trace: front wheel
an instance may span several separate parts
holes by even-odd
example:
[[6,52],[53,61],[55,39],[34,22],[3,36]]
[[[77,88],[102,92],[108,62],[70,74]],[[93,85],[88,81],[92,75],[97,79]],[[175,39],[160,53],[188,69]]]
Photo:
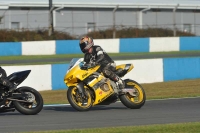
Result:
[[128,93],[124,94],[119,96],[119,98],[124,105],[129,108],[134,109],[138,109],[140,108],[145,104],[146,98],[145,92],[143,88],[140,84],[133,80],[127,79],[123,81],[125,82],[125,88],[130,88],[134,89],[134,93],[135,95],[133,96]]
[[28,115],[33,115],[37,114],[42,110],[43,106],[43,99],[40,93],[36,90],[30,87],[21,87],[16,90],[21,93],[27,94],[27,97],[26,97],[22,99],[18,99],[20,100],[24,100],[28,102],[26,103],[27,102],[13,101],[14,107],[15,105],[16,110],[23,114]]
[[85,88],[85,96],[84,98],[80,92],[79,94],[79,91],[77,87],[76,86],[72,86],[68,88],[67,93],[67,97],[68,101],[73,108],[79,111],[85,111],[89,110],[92,106],[93,102],[91,93],[89,89]]

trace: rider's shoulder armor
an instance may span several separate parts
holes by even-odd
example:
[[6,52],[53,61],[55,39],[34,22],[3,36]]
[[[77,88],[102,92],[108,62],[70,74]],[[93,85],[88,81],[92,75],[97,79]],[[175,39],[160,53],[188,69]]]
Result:
[[104,51],[103,50],[100,46],[96,45],[94,46],[93,46],[96,52],[100,51]]

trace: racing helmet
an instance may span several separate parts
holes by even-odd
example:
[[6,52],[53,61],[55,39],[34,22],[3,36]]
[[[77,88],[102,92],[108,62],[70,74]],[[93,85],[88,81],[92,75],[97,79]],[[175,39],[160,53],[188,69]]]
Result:
[[88,52],[88,51],[94,44],[93,39],[91,37],[85,36],[84,38],[83,36],[80,40],[79,45],[82,52],[84,53]]

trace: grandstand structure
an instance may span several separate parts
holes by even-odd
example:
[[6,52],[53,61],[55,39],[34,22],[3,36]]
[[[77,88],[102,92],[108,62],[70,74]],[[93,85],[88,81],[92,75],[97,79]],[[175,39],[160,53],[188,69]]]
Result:
[[49,8],[49,0],[0,0],[0,29],[11,29],[18,30],[27,29],[31,30],[44,29],[48,29],[50,21],[49,17],[52,10],[53,14],[53,28],[58,31],[67,32],[72,35],[80,36],[89,32],[102,30],[110,28],[116,29],[133,27],[138,28],[169,28],[174,30],[174,32],[177,30],[193,33],[198,36],[200,35],[200,0],[83,0],[85,1],[79,0],[52,0],[52,8]]

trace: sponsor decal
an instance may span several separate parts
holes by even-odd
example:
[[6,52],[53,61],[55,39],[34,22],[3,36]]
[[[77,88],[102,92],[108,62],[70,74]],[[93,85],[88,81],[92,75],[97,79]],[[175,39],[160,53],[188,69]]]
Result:
[[99,93],[100,97],[101,96],[103,92],[101,90]]
[[88,74],[88,72],[87,72],[81,76],[83,77],[81,78],[85,78]]

